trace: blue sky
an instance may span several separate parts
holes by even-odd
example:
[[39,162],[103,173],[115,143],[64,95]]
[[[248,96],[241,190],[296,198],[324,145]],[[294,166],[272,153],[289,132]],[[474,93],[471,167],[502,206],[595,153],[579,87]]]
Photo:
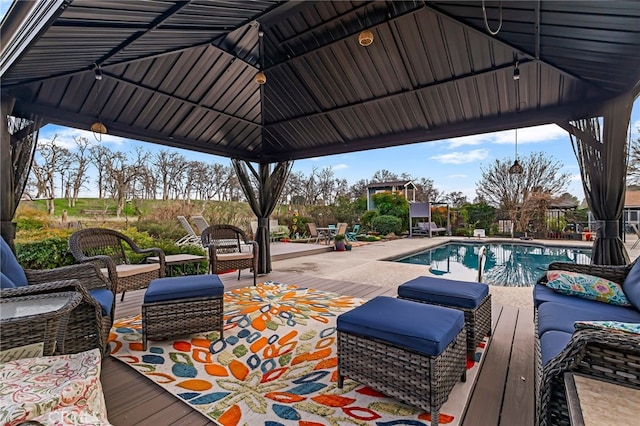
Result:
[[[403,146],[301,160],[295,162],[293,170],[309,175],[313,168],[332,167],[336,178],[346,179],[350,185],[361,179],[369,179],[378,170],[385,169],[397,174],[408,173],[417,178],[423,177],[432,179],[436,188],[447,193],[457,191],[464,193],[471,202],[475,196],[476,184],[480,181],[481,167],[488,167],[496,158],[514,160],[515,131],[507,131]],[[572,175],[567,191],[582,200],[584,196],[578,167],[568,133],[555,125],[545,125],[518,130],[518,156],[526,156],[533,152],[543,152],[563,164],[562,171]],[[171,148],[109,135],[104,135],[102,143],[115,150],[128,151],[138,145],[151,152],[167,149],[174,150],[184,155],[187,159],[229,165],[231,161],[227,158]],[[91,141],[95,141],[91,132],[48,125],[41,130],[40,140],[50,140],[56,133],[60,142],[71,144],[75,135],[85,136]],[[632,140],[637,140],[640,126],[640,97],[634,103],[631,119]],[[0,0],[0,17],[4,16],[12,0]],[[92,187],[96,184],[92,181],[84,195],[93,195],[96,191]]]

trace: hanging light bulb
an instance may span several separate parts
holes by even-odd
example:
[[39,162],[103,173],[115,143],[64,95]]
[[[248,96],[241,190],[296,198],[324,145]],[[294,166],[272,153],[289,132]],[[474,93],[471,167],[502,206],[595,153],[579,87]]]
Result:
[[513,79],[517,81],[518,80],[520,79],[520,74],[519,65],[518,61],[516,61],[515,66],[513,73]]
[[524,170],[522,166],[519,162],[517,158],[517,129],[515,129],[515,159],[514,163],[509,169],[509,174],[522,174]]

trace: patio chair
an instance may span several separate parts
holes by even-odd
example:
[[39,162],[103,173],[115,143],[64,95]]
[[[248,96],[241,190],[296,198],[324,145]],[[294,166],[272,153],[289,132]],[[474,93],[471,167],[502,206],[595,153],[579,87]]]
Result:
[[180,246],[189,244],[194,245],[200,245],[201,241],[200,236],[198,236],[189,223],[185,216],[176,216],[183,227],[187,232],[187,234],[175,242],[176,245]]
[[0,273],[0,299],[73,291],[81,294],[82,302],[71,311],[64,320],[64,326],[60,327],[56,345],[55,354],[67,354],[83,352],[98,347],[103,354],[106,350],[109,332],[113,323],[113,313],[115,309],[115,296],[111,284],[94,264],[80,264],[44,270],[23,269],[4,239],[0,237],[0,250],[1,254]]
[[[335,236],[338,235],[346,235],[347,223],[338,223],[336,228],[335,231],[331,230],[330,232],[329,239],[329,243],[333,240],[335,240]],[[331,227],[331,225],[328,226]]]
[[349,241],[353,242],[357,241],[357,236],[360,230],[360,224],[355,224],[352,229],[352,231],[345,233],[347,241]]
[[[114,230],[99,228],[88,228],[76,232],[69,238],[69,249],[76,260],[81,263],[94,263],[103,269],[100,270],[111,280],[114,293],[122,293],[121,302],[127,290],[135,290],[147,288],[152,279],[164,277],[165,271],[165,256],[163,251],[158,248],[141,249],[128,237]],[[147,257],[157,256],[159,261],[151,263],[143,263]],[[142,262],[133,263],[131,258],[142,258]],[[126,254],[133,252],[134,256]]]
[[[238,269],[238,281],[240,277],[241,270],[249,268],[252,270],[254,286],[256,285],[256,280],[258,256],[258,246],[257,242],[248,240],[245,233],[241,229],[231,225],[225,225],[220,224],[208,226],[201,235],[202,241],[202,245],[208,250],[209,258],[209,273],[217,274],[218,272]],[[251,247],[252,251],[243,251],[242,248],[248,245]]]
[[637,226],[636,224],[630,224],[631,228],[633,229],[636,234],[636,235],[638,238],[634,243],[631,248],[632,250],[636,248],[640,242],[640,231]]
[[313,239],[315,238],[315,242],[316,244],[321,240],[325,240],[327,239],[327,235],[322,231],[318,231],[315,223],[311,222],[310,223],[306,223],[309,229],[310,237],[307,242],[308,243]]
[[201,235],[208,226],[209,228],[209,224],[207,221],[203,216],[199,215],[194,215],[190,217],[192,218],[191,219],[200,233]]

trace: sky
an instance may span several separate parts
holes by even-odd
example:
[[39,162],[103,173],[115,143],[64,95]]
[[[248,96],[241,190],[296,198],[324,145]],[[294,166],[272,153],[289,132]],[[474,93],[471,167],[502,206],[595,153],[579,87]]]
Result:
[[[466,195],[469,201],[473,201],[477,184],[481,178],[481,168],[488,168],[496,159],[513,161],[515,154],[515,130],[499,132],[380,149],[300,160],[294,161],[293,172],[302,172],[308,177],[314,167],[320,169],[331,167],[336,178],[345,179],[351,185],[362,179],[370,179],[376,171],[384,169],[396,174],[408,173],[415,178],[427,178],[432,180],[436,189],[446,193],[458,191]],[[551,159],[563,165],[559,172],[570,174],[571,178],[566,191],[582,200],[584,196],[578,166],[568,133],[554,124],[518,129],[518,157],[525,157],[534,152],[544,152]],[[228,158],[177,149],[160,145],[126,139],[111,135],[104,135],[101,142],[113,150],[128,151],[140,146],[151,153],[166,149],[183,154],[187,159],[230,165]],[[41,128],[40,141],[50,140],[57,134],[57,141],[71,145],[74,136],[84,136],[90,141],[95,141],[93,134],[88,131],[48,125]],[[640,97],[634,103],[631,118],[631,140],[638,140],[640,124]],[[11,0],[0,0],[0,17],[4,16]],[[89,196],[97,194],[92,181],[82,195]]]

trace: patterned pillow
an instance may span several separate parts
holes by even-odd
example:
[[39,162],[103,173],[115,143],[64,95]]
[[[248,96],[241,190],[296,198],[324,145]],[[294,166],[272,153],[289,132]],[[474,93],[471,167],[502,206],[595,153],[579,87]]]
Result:
[[37,420],[45,424],[109,425],[106,414],[106,407],[100,381],[101,357],[99,349],[71,355],[51,356],[21,359],[0,364],[0,425],[14,425],[29,420]]
[[545,285],[559,293],[583,298],[626,307],[632,306],[626,297],[620,285],[600,277],[572,272],[559,270],[549,270],[546,274],[548,282]]
[[640,323],[627,323],[615,321],[577,321],[574,323],[574,327],[576,330],[585,329],[591,329],[608,330],[625,332],[635,334],[640,334]]

